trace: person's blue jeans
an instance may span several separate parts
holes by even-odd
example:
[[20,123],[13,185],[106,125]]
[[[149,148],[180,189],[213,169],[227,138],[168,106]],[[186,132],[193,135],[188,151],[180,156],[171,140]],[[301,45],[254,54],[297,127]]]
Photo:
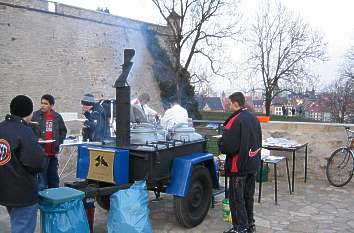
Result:
[[37,219],[38,204],[33,204],[35,205],[24,207],[7,207],[7,210],[10,216],[11,232],[12,233],[32,233],[35,231]]
[[38,174],[38,190],[40,191],[47,188],[55,188],[59,187],[59,181],[58,168],[59,164],[58,162],[58,158],[54,156],[49,156],[47,157],[48,161],[48,165],[46,169],[41,173]]

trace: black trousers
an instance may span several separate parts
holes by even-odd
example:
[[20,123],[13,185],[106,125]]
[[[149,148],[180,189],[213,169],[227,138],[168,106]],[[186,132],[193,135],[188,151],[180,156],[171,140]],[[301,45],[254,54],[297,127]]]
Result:
[[256,174],[249,174],[243,177],[230,177],[229,186],[229,193],[230,209],[232,217],[232,221],[234,228],[238,229],[242,229],[247,228],[254,223],[253,209],[254,203],[255,182],[256,178]]

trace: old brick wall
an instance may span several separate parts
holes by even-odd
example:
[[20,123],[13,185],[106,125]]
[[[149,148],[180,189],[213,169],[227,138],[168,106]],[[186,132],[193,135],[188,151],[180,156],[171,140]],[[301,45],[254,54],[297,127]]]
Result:
[[104,98],[112,98],[116,95],[112,85],[120,73],[124,48],[136,48],[133,68],[128,81],[132,88],[132,98],[136,96],[143,91],[149,92],[152,100],[150,105],[156,109],[161,111],[160,92],[151,67],[154,62],[151,53],[147,47],[149,42],[144,35],[144,30],[149,29],[155,32],[161,47],[167,48],[168,31],[167,27],[149,24],[107,14],[55,3],[54,11],[48,11],[48,2],[39,0],[0,0],[0,115],[1,119],[9,111],[8,106],[11,98],[18,94],[25,94],[31,96],[38,105],[40,96],[45,93],[50,93],[54,95],[57,101],[55,108],[60,112],[81,112],[80,100],[86,91],[92,92],[97,99]]

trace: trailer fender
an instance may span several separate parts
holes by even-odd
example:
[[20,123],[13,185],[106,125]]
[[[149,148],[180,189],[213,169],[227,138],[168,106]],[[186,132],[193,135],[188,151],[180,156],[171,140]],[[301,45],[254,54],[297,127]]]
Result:
[[209,169],[213,183],[213,188],[219,188],[219,184],[216,169],[216,165],[213,158],[213,154],[209,153],[192,153],[194,154],[178,157],[174,159],[172,169],[171,180],[167,187],[166,192],[168,194],[174,195],[183,197],[187,195],[188,190],[189,186],[190,178],[191,177],[193,168],[195,165],[202,164]]

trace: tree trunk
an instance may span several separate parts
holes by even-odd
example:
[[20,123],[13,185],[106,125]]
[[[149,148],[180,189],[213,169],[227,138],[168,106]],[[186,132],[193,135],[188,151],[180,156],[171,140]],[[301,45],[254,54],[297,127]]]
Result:
[[270,116],[270,108],[272,100],[270,94],[268,94],[266,93],[265,105],[266,111],[266,116]]

